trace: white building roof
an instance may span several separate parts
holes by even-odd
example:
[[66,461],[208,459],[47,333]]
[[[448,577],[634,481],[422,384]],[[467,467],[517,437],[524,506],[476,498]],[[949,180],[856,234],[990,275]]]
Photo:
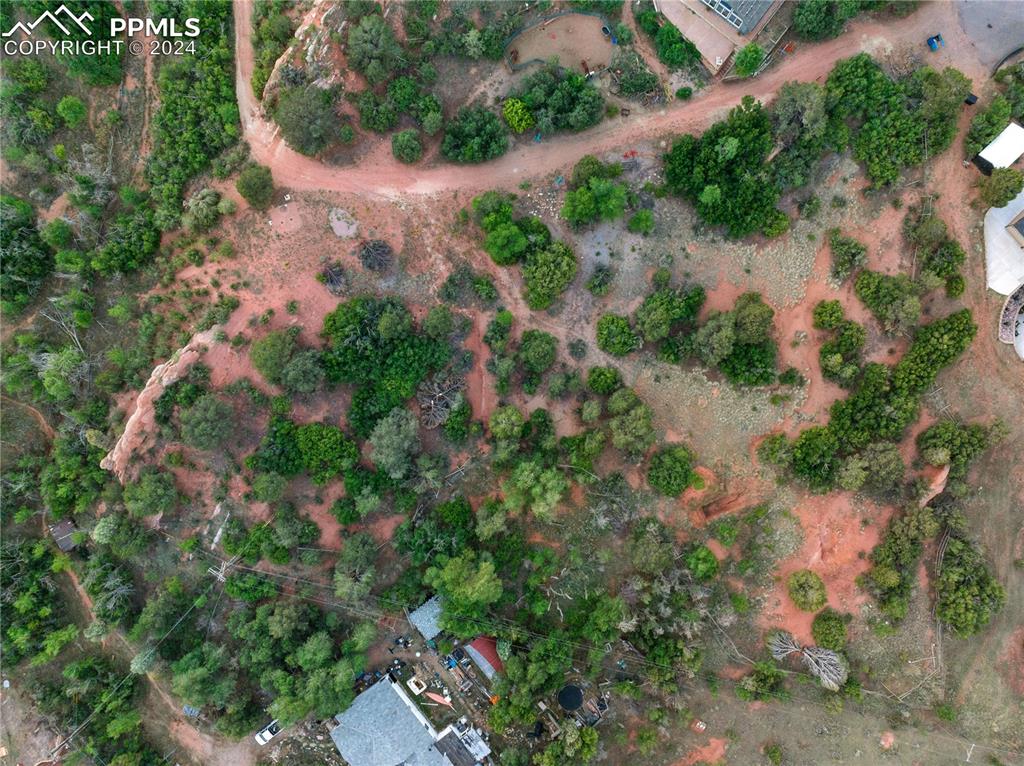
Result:
[[1012,121],[991,143],[980,152],[979,157],[989,163],[993,169],[1006,168],[1014,164],[1024,153],[1024,127]]
[[1024,247],[1008,232],[1007,227],[1014,218],[1024,210],[1024,190],[1005,207],[991,209],[985,214],[984,225],[987,286],[1001,295],[1009,295],[1024,282]]

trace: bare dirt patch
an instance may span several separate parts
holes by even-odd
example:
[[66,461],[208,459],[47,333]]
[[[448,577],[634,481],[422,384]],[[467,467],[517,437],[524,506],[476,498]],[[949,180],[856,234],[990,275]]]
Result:
[[[605,23],[601,18],[585,14],[569,13],[543,22],[520,33],[509,44],[508,55],[520,65],[535,61],[544,62],[556,57],[562,66],[573,71],[584,73],[604,69],[610,63],[614,47],[611,43],[610,37],[601,31]],[[587,63],[587,71],[583,70],[582,62]]]
[[769,594],[765,608],[759,617],[759,623],[764,630],[781,627],[792,632],[799,642],[814,643],[810,630],[813,613],[801,611],[788,597],[786,582],[790,574],[801,569],[811,569],[825,582],[829,605],[838,611],[857,613],[869,597],[855,585],[857,576],[867,570],[869,565],[866,555],[877,543],[884,525],[894,509],[859,500],[848,493],[833,493],[827,496],[808,496],[795,506],[792,512],[805,531],[804,543],[797,553],[779,563],[776,572],[776,584]]

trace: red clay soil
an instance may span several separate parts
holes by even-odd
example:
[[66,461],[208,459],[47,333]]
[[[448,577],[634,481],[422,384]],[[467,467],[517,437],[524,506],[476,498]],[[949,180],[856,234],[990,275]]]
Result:
[[820,576],[825,583],[829,606],[841,612],[855,612],[869,597],[856,586],[855,579],[870,567],[866,555],[876,544],[894,508],[886,506],[875,507],[870,514],[871,524],[862,526],[861,516],[853,506],[853,493],[838,492],[825,496],[808,496],[791,511],[799,520],[805,532],[804,542],[799,552],[778,564],[776,583],[768,595],[765,608],[757,619],[763,629],[782,628],[790,631],[801,643],[814,643],[810,631],[813,613],[800,610],[788,596],[786,581],[793,572],[802,569],[810,569]]
[[405,514],[391,514],[393,515],[383,516],[365,524],[365,530],[371,534],[378,543],[383,544],[391,540],[397,527],[409,517]]
[[721,738],[710,738],[708,744],[697,748],[693,750],[680,760],[675,762],[672,766],[697,766],[697,764],[706,764],[710,765],[724,762],[728,746],[728,740]]
[[474,364],[466,378],[466,397],[472,409],[473,417],[486,423],[496,407],[498,398],[493,375],[486,370],[485,364],[490,355],[490,351],[482,341],[488,320],[487,314],[477,313],[473,322],[473,329],[463,343],[465,348],[473,353]]
[[[891,41],[912,40],[917,44],[936,28],[950,29],[951,40],[967,38],[960,30],[954,3],[930,3],[904,19],[864,20],[851,23],[850,30],[840,38],[815,45],[802,46],[784,63],[754,80],[732,85],[721,83],[698,94],[694,99],[659,113],[646,115],[642,121],[625,119],[608,120],[578,136],[564,136],[555,141],[524,145],[495,161],[474,167],[441,166],[428,169],[403,165],[393,158],[387,142],[383,142],[366,154],[358,165],[340,172],[287,148],[274,126],[263,118],[249,84],[253,69],[252,4],[244,0],[233,0],[236,52],[236,89],[244,135],[251,145],[253,159],[272,168],[276,184],[298,190],[355,192],[393,198],[399,193],[428,194],[450,189],[477,190],[493,188],[504,180],[508,185],[573,163],[586,154],[597,154],[668,133],[701,131],[749,94],[765,102],[788,80],[813,81],[824,78],[837,60],[851,56],[863,49],[875,50]],[[937,68],[949,65],[963,66],[956,51],[962,47],[952,44],[930,57],[930,63]]]

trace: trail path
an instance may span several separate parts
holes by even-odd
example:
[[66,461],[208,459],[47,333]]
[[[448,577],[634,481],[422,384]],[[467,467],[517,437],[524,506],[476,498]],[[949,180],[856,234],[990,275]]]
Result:
[[515,184],[526,178],[542,175],[575,162],[585,154],[600,153],[671,133],[700,132],[749,94],[762,101],[770,99],[784,82],[824,80],[836,61],[864,50],[878,54],[903,41],[919,48],[934,29],[948,30],[947,47],[925,59],[932,67],[963,66],[963,61],[953,52],[971,46],[960,29],[954,3],[929,3],[903,19],[882,21],[866,20],[851,24],[850,29],[837,39],[814,45],[801,45],[795,54],[757,79],[734,84],[716,83],[687,102],[678,103],[655,114],[606,121],[580,134],[557,136],[543,143],[520,146],[495,161],[473,166],[409,167],[392,158],[389,142],[381,142],[355,166],[331,167],[288,148],[274,124],[264,117],[249,85],[254,59],[251,37],[251,3],[246,0],[233,0],[236,54],[236,90],[244,135],[251,145],[253,159],[272,168],[276,184],[295,190],[320,190],[395,198],[403,194],[427,194],[457,190],[477,190]]

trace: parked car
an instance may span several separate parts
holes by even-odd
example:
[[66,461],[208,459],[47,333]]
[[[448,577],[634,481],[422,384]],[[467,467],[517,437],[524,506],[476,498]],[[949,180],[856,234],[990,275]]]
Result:
[[265,745],[279,733],[282,730],[276,718],[255,735],[255,740],[260,745]]

